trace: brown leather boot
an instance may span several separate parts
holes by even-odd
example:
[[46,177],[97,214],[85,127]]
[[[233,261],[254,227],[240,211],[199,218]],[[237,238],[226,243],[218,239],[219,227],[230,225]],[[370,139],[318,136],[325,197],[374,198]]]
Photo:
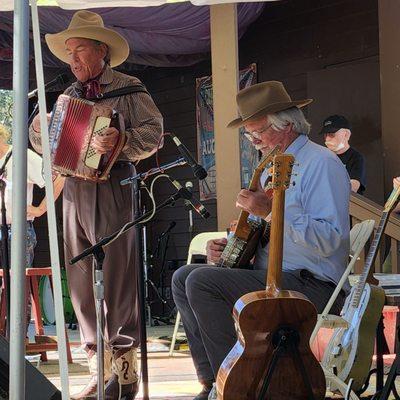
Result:
[[[70,396],[70,400],[93,400],[97,399],[97,385],[98,381],[97,366],[97,355],[92,349],[87,353],[89,369],[91,376],[91,378],[87,385],[78,393]],[[110,379],[112,374],[111,371],[111,361],[112,355],[110,351],[105,351],[104,360],[104,376],[106,384]]]
[[[105,389],[105,400],[118,400],[119,398],[122,400],[133,400],[138,392],[139,387],[137,373],[137,358],[136,349],[120,349],[115,351],[112,361],[112,370],[113,374]],[[121,398],[119,395],[120,385],[121,387]]]

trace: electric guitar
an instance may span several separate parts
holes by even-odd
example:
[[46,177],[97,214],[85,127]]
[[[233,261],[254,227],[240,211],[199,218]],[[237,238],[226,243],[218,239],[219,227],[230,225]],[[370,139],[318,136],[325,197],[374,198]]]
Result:
[[317,319],[317,312],[313,304],[301,294],[293,291],[281,290],[281,275],[282,271],[285,191],[290,183],[291,170],[294,158],[289,154],[279,154],[274,157],[272,186],[273,190],[271,231],[269,247],[267,281],[265,290],[249,293],[238,299],[234,307],[233,314],[236,323],[238,340],[221,365],[216,380],[218,400],[322,400],[325,395],[325,378],[321,367],[311,351],[309,344],[309,339]]
[[[341,313],[342,318],[347,322],[348,326],[336,329],[325,351],[322,364],[327,369],[335,374],[344,382],[348,382],[350,378],[354,379],[352,389],[356,392],[362,388],[368,375],[371,365],[377,326],[379,322],[385,301],[385,294],[383,288],[367,283],[367,279],[374,264],[379,246],[390,214],[399,200],[400,188],[393,190],[386,203],[377,229],[368,253],[363,271],[357,284],[353,286]],[[331,387],[332,392],[336,389]]]
[[[267,244],[268,241],[269,231],[269,226],[265,221],[259,222],[255,220],[249,219],[249,213],[243,210],[241,210],[235,232],[228,240],[227,244],[222,253],[217,266],[231,268],[247,268],[255,252],[259,242],[262,236]],[[257,189],[260,177],[266,166],[272,162],[273,158],[279,151],[279,146],[275,146],[261,161],[254,171],[249,186],[248,190],[253,191]]]

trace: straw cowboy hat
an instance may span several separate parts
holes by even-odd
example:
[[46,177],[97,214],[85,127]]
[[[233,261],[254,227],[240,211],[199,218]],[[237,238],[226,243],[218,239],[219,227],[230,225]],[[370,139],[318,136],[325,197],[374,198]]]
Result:
[[277,81],[266,81],[268,82],[259,83],[239,91],[236,98],[240,117],[232,121],[228,125],[229,128],[237,128],[242,126],[249,122],[256,120],[265,115],[279,112],[294,107],[300,108],[306,106],[314,100],[310,99],[292,101],[292,100],[281,82]]
[[51,52],[58,58],[68,64],[68,60],[65,43],[69,38],[83,38],[97,40],[107,45],[109,49],[110,63],[111,67],[117,66],[123,63],[127,58],[129,54],[129,46],[126,40],[120,34],[113,30],[104,27],[103,18],[99,15],[89,11],[82,10],[75,13],[73,16],[67,29],[55,34],[46,34],[45,38]]

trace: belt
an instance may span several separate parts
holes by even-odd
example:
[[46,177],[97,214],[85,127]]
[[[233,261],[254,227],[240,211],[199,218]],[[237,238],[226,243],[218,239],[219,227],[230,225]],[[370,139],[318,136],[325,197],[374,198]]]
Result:
[[[31,220],[27,220],[27,225],[32,226],[33,226],[33,221]],[[10,228],[11,228],[12,224],[7,224],[7,227]]]
[[134,164],[130,161],[122,160],[117,160],[113,165],[111,169],[118,169],[126,167],[129,167],[133,165]]
[[[300,277],[304,279],[313,279],[326,284],[335,289],[337,286],[334,282],[328,281],[323,280],[316,277],[311,271],[305,269],[301,269],[303,270],[300,270]],[[341,294],[345,295],[345,291],[342,289],[341,288],[340,294]]]

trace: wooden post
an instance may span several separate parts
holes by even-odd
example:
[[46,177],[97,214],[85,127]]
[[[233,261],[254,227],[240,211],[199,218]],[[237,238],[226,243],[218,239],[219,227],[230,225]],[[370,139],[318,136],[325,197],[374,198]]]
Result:
[[228,3],[228,4],[210,5],[211,43],[213,92],[214,122],[215,144],[216,170],[217,204],[218,230],[225,230],[229,225],[232,219],[236,219],[238,214],[235,204],[237,195],[241,188],[240,171],[239,136],[238,129],[229,129],[225,126],[233,119],[237,117],[236,95],[238,90],[238,49],[237,16],[236,4]]
[[381,95],[382,141],[383,145],[385,193],[389,194],[392,188],[392,177],[400,175],[400,170],[398,160],[398,149],[400,149],[400,133],[398,119],[400,99],[400,54],[398,46],[400,42],[400,1],[396,0],[378,0],[379,14],[379,37],[380,59]]

